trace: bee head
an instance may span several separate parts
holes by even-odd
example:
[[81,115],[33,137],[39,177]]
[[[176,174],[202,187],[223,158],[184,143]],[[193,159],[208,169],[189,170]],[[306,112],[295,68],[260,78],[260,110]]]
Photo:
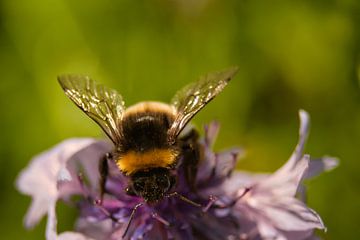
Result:
[[159,200],[161,200],[174,184],[175,180],[174,176],[170,174],[169,170],[165,168],[153,168],[143,171],[139,171],[132,175],[131,180],[132,178],[132,183],[131,187],[135,195],[142,197],[146,202],[156,202]]

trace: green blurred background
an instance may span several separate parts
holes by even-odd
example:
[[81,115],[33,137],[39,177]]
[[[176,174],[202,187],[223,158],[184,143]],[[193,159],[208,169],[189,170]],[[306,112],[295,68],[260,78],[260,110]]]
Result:
[[[128,106],[142,100],[152,100],[169,101],[175,92],[185,84],[195,80],[199,75],[237,64],[241,69],[236,77],[218,98],[206,107],[193,121],[199,126],[213,119],[219,120],[223,126],[216,147],[220,149],[235,145],[244,146],[248,154],[239,164],[239,168],[254,171],[274,171],[286,161],[296,144],[299,123],[297,113],[300,108],[307,110],[312,116],[311,134],[306,150],[316,158],[326,154],[339,157],[342,161],[339,168],[308,183],[309,189],[308,204],[319,212],[328,228],[325,239],[354,239],[360,235],[359,219],[360,213],[360,161],[359,157],[360,117],[360,91],[359,87],[360,63],[360,9],[358,0],[321,0],[285,1],[235,0],[231,1],[209,0],[151,0],[143,1],[125,0],[111,1],[31,0],[2,0],[0,7],[0,94],[1,118],[0,165],[0,216],[1,236],[5,239],[44,239],[45,219],[33,231],[26,231],[21,224],[31,198],[18,194],[14,188],[14,182],[19,171],[27,165],[31,157],[64,139],[77,136],[102,136],[101,130],[67,99],[56,81],[56,75],[63,73],[78,73],[87,74],[105,84],[118,90],[123,96]],[[71,228],[75,210],[59,205],[60,231]]]

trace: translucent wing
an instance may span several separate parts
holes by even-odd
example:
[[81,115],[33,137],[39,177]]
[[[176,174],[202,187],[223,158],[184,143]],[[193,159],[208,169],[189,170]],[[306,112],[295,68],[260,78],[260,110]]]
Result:
[[114,90],[98,84],[87,76],[75,75],[63,75],[58,77],[59,82],[68,97],[81,109],[100,126],[115,144],[119,142],[120,134],[119,128],[122,115],[125,109],[123,100],[120,94],[119,94]]
[[181,131],[197,112],[199,111],[210,101],[218,94],[222,91],[227,84],[236,73],[238,71],[238,67],[233,67],[223,71],[211,73],[201,77],[198,81],[190,84],[186,86],[178,92],[176,94],[170,103],[177,109],[177,115],[172,125],[168,131],[168,139],[170,142],[174,142],[176,138]]

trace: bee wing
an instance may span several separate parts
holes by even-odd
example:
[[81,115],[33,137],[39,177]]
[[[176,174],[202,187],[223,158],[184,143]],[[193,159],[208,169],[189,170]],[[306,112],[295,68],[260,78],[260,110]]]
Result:
[[121,95],[117,91],[98,84],[87,76],[77,75],[63,75],[58,77],[58,80],[66,95],[82,110],[99,125],[115,144],[119,142],[120,134],[119,128],[122,115],[125,109],[124,103]]
[[177,110],[177,114],[173,123],[168,131],[168,138],[169,142],[174,142],[176,138],[181,131],[197,112],[199,111],[210,101],[218,94],[220,93],[236,73],[238,71],[238,67],[231,67],[231,68],[218,72],[210,73],[202,77],[196,82],[189,84],[179,91],[176,94],[172,100],[171,103],[175,108]]

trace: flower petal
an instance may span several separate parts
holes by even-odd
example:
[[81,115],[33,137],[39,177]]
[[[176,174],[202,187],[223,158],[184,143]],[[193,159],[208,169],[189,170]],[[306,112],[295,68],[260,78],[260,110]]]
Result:
[[28,167],[22,171],[17,179],[16,185],[19,191],[27,195],[32,196],[33,201],[25,218],[25,223],[26,227],[33,227],[47,211],[52,202],[58,197],[57,184],[58,176],[60,169],[64,167],[67,162],[73,154],[95,142],[95,139],[69,139],[57,145],[52,149],[37,156],[32,159]]
[[93,240],[93,238],[90,238],[83,235],[79,233],[75,232],[64,232],[60,234],[57,238],[57,240]]
[[236,148],[234,148],[229,150],[216,154],[215,161],[216,162],[215,173],[218,177],[222,178],[227,177],[232,173],[235,168],[238,159],[243,156],[244,153],[242,149]]
[[330,171],[338,166],[339,162],[338,158],[325,156],[326,157],[324,157],[317,159],[311,159],[310,163],[309,168],[304,177],[305,179],[312,178],[317,176],[321,173],[325,171]]
[[80,171],[84,173],[91,186],[96,189],[98,186],[98,182],[100,177],[99,168],[99,161],[103,158],[105,154],[111,152],[114,146],[108,141],[97,140],[90,145],[86,147],[75,153],[67,163],[66,168],[71,172],[76,175]]
[[205,133],[204,142],[205,146],[211,148],[213,145],[217,137],[220,127],[220,126],[219,122],[215,121],[213,121],[208,124],[209,125],[205,125]]
[[49,203],[48,210],[48,216],[46,228],[46,239],[49,240],[56,240],[57,238],[57,221],[55,209],[56,203],[56,199],[53,200],[53,201]]
[[299,137],[298,143],[296,147],[289,160],[281,168],[277,170],[275,174],[280,174],[278,175],[285,174],[285,175],[289,172],[295,167],[302,158],[303,154],[304,146],[308,136],[309,132],[309,120],[310,118],[307,112],[303,110],[300,110],[299,113],[300,120]]
[[46,213],[47,213],[49,204],[50,204],[51,199],[43,198],[36,198],[34,197],[26,214],[24,220],[24,224],[26,228],[33,228]]
[[84,234],[90,238],[93,239],[102,240],[106,240],[110,239],[110,235],[112,231],[113,227],[113,222],[111,219],[107,219],[102,221],[92,221],[89,219],[83,218],[79,218],[76,223],[75,229],[79,232]]
[[64,232],[59,235],[57,235],[57,221],[55,205],[56,207],[56,201],[55,201],[50,204],[48,211],[48,217],[46,229],[46,239],[49,240],[94,240],[91,238],[87,237],[84,235],[80,233],[74,232]]
[[66,140],[47,151],[33,158],[30,163],[29,166],[22,171],[17,179],[16,184],[19,191],[27,195],[30,195],[33,199],[30,207],[25,217],[25,226],[29,228],[34,226],[46,213],[48,209],[61,194],[58,188],[58,180],[62,178],[70,179],[69,172],[66,165],[73,155],[81,150],[99,142],[98,140],[87,138],[75,138]]
[[253,186],[252,190],[252,194],[256,193],[257,195],[270,194],[279,197],[295,197],[298,187],[303,176],[308,167],[310,159],[310,155],[305,155],[301,160],[297,162],[293,169],[292,169],[287,172],[286,171],[278,172],[278,171],[271,175],[267,178],[259,182]]
[[285,236],[284,236],[276,229],[270,224],[269,224],[265,221],[259,221],[258,226],[259,232],[262,238],[265,239],[283,240],[286,240]]
[[268,181],[263,181],[260,188],[265,189],[271,188],[279,193],[276,194],[291,196],[295,196],[296,193],[301,180],[302,180],[304,173],[308,168],[310,157],[307,155],[303,156],[303,151],[306,139],[307,139],[309,128],[309,116],[307,112],[303,110],[300,110],[299,113],[300,120],[299,139],[298,143],[294,151],[289,160],[268,179]]
[[252,184],[246,186],[248,191],[244,191],[244,188],[239,188],[237,196],[240,198],[236,204],[237,210],[242,212],[244,216],[246,216],[257,224],[258,230],[263,239],[296,239],[294,238],[288,238],[288,234],[302,233],[303,238],[298,239],[303,239],[311,235],[314,229],[325,229],[323,222],[317,213],[308,207],[302,202],[294,197],[295,196],[303,178],[308,170],[310,162],[310,155],[303,155],[304,144],[308,134],[309,116],[305,111],[301,110],[299,114],[300,116],[300,122],[299,141],[290,159],[281,168],[271,175],[261,175],[256,182],[256,178],[247,178]]
[[59,172],[58,177],[58,179],[57,180],[61,182],[62,181],[71,181],[72,179],[72,177],[69,171],[64,167],[62,167]]
[[262,207],[262,211],[263,215],[270,219],[273,226],[284,231],[301,231],[315,229],[315,228],[322,229],[326,229],[319,215],[303,203],[297,199],[293,198],[282,198],[280,199],[272,199],[272,202],[269,198]]
[[205,136],[200,142],[203,147],[204,153],[203,152],[204,161],[200,161],[196,178],[197,178],[197,187],[205,189],[206,188],[212,189],[226,180],[232,173],[235,168],[238,159],[244,155],[243,149],[235,148],[230,149],[219,153],[214,153],[212,149],[212,145],[213,145],[219,130],[220,126],[218,122],[213,121],[208,125],[205,126]]

